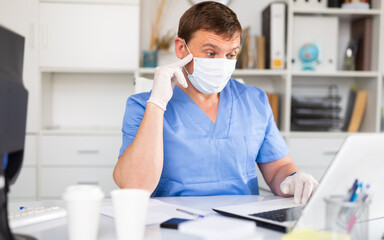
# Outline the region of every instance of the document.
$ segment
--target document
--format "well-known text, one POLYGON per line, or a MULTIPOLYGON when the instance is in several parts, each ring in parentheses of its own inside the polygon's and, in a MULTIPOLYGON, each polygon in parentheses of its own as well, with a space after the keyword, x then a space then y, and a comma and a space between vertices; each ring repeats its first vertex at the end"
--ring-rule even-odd
MULTIPOLYGON (((210 213, 196 209, 180 206, 163 202, 159 200, 155 199, 149 199, 148 210, 147 214, 146 225, 159 224, 171 218, 176 218, 195 219, 196 217, 175 209, 181 209, 185 211, 190 212, 197 214, 206 216, 210 213)), ((100 211, 101 215, 109 217, 114 218, 114 211, 112 202, 113 201, 109 200, 102 203, 100 211)))

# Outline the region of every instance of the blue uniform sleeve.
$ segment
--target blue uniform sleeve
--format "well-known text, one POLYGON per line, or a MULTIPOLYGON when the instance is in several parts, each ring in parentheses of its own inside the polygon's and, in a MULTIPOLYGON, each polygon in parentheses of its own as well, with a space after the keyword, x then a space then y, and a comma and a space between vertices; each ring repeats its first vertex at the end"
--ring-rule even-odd
POLYGON ((143 118, 146 106, 146 102, 149 97, 149 93, 143 93, 139 94, 133 95, 129 97, 126 103, 126 107, 125 114, 123 119, 122 132, 123 135, 122 140, 122 145, 119 154, 119 158, 123 154, 127 147, 131 144, 135 137, 137 133, 139 127, 143 118))
POLYGON ((256 161, 258 163, 264 163, 273 161, 278 160, 288 155, 289 151, 288 147, 279 130, 276 125, 270 105, 266 94, 264 94, 265 103, 265 107, 267 115, 267 126, 264 139, 259 151, 256 161))

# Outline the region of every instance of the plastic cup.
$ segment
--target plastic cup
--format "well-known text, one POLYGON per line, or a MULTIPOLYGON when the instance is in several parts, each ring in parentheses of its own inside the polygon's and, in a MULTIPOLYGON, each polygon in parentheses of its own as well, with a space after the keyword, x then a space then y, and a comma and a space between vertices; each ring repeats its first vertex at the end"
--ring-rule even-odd
POLYGON ((67 215, 69 238, 71 240, 96 240, 98 235, 99 216, 101 200, 103 199, 104 195, 100 188, 100 187, 92 185, 75 185, 67 187, 63 197, 66 203, 67 215))
POLYGON ((115 224, 117 239, 120 240, 142 240, 144 236, 147 212, 150 193, 149 191, 141 189, 119 189, 111 192, 111 195, 114 208, 115 218, 115 224))
POLYGON ((336 195, 325 198, 326 206, 326 228, 332 232, 332 240, 342 239, 342 236, 349 235, 351 240, 367 239, 368 233, 368 224, 367 226, 368 212, 369 204, 364 202, 351 202, 345 201, 343 196, 338 196, 336 195))

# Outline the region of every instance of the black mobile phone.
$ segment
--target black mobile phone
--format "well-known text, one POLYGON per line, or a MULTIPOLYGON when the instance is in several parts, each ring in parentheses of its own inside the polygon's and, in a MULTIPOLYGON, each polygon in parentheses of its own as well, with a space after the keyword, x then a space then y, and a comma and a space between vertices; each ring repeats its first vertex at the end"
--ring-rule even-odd
POLYGON ((172 218, 160 224, 161 229, 162 228, 177 229, 178 229, 178 225, 183 222, 190 221, 191 219, 174 218, 172 218))

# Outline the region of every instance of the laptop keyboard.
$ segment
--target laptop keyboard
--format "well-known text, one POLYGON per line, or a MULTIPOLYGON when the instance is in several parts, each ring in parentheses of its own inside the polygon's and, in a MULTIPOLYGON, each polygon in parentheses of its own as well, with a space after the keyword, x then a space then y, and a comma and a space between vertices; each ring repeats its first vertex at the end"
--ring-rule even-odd
POLYGON ((249 215, 252 216, 262 218, 279 222, 292 221, 298 220, 301 214, 301 209, 302 211, 303 207, 294 207, 292 208, 287 208, 274 210, 270 211, 251 214, 249 215))

